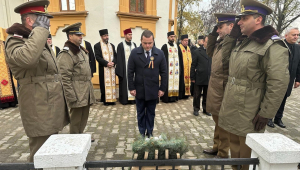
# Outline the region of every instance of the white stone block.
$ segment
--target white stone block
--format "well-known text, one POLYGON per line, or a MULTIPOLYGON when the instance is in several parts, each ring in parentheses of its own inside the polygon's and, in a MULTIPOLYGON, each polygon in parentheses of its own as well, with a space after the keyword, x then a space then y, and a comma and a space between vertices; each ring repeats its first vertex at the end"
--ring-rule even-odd
POLYGON ((78 167, 82 167, 86 160, 89 150, 91 146, 91 134, 59 134, 50 136, 48 140, 41 147, 34 156, 34 164, 35 168, 57 168, 78 167))
POLYGON ((253 134, 248 134, 246 139, 246 143, 255 153, 256 154, 265 161, 271 164, 288 164, 299 163, 300 161, 300 144, 299 144, 292 140, 281 134, 275 133, 251 133, 253 134))

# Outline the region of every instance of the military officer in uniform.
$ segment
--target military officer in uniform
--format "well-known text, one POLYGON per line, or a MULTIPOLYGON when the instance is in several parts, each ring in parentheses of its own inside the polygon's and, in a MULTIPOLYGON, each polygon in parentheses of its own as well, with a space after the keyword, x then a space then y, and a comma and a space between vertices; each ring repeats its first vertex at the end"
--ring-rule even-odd
POLYGON ((79 134, 83 133, 85 127, 88 119, 90 106, 95 102, 93 87, 91 80, 91 71, 90 69, 88 52, 85 48, 81 46, 83 33, 81 32, 80 28, 82 24, 79 22, 64 28, 62 32, 66 32, 68 39, 65 43, 63 50, 60 53, 58 57, 58 61, 62 76, 62 80, 67 103, 70 109, 71 116, 70 129, 70 134, 79 134))
POLYGON ((207 105, 206 107, 207 111, 211 113, 215 124, 214 137, 213 142, 214 140, 213 149, 208 149, 202 150, 206 154, 215 155, 219 158, 227 158, 229 150, 229 133, 222 128, 220 128, 218 124, 219 114, 220 109, 224 94, 226 84, 228 80, 228 75, 229 63, 222 60, 222 53, 224 40, 225 36, 229 34, 231 31, 235 22, 236 14, 217 13, 213 15, 217 18, 217 24, 211 34, 208 36, 207 53, 212 59, 211 72, 208 88, 207 97, 207 105))
POLYGON ((50 23, 49 18, 53 16, 48 14, 46 9, 50 2, 46 0, 41 0, 39 1, 29 1, 18 6, 13 10, 17 13, 21 14, 22 24, 16 23, 7 29, 8 36, 6 42, 6 60, 13 75, 20 84, 19 96, 20 112, 22 121, 26 134, 29 138, 29 144, 30 152, 29 161, 33 163, 33 156, 48 138, 53 134, 57 134, 63 127, 69 123, 69 117, 66 103, 64 97, 63 89, 60 72, 55 55, 51 48, 47 43, 47 39, 49 34, 49 29, 50 23))
MULTIPOLYGON (((232 158, 250 158, 251 154, 251 149, 245 143, 247 133, 263 133, 266 125, 269 119, 274 117, 286 93, 289 81, 289 72, 288 68, 289 60, 289 53, 286 45, 280 38, 278 32, 271 26, 264 26, 266 16, 271 14, 274 11, 266 5, 255 0, 241 0, 242 10, 238 22, 234 25, 230 35, 225 37, 222 49, 222 61, 229 60, 229 71, 228 82, 226 86, 224 96, 219 114, 219 126, 230 133, 230 150, 232 158), (237 39, 241 34, 245 35, 244 39, 240 42, 236 43, 237 39)), ((242 170, 250 169, 248 165, 243 165, 242 170)), ((238 169, 234 165, 232 169, 238 169)))

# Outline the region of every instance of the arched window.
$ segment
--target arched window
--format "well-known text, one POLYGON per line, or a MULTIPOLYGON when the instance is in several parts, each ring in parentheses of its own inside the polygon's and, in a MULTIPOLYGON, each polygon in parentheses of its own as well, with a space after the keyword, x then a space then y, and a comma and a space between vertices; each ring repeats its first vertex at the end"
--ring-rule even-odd
POLYGON ((145 13, 145 0, 130 0, 129 8, 131 13, 145 13))
POLYGON ((75 11, 76 10, 75 1, 76 0, 60 0, 61 11, 75 11))

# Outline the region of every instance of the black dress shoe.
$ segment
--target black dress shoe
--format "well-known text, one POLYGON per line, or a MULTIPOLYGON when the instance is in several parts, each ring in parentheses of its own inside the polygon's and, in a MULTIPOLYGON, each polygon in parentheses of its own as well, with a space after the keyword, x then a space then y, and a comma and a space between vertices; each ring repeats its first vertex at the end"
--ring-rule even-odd
POLYGON ((149 138, 153 137, 152 133, 146 133, 146 136, 149 138))
POLYGON ((274 120, 274 123, 280 127, 282 128, 286 128, 287 127, 283 124, 282 120, 274 120))
POLYGON ((203 115, 204 114, 208 116, 212 116, 211 113, 209 113, 205 111, 203 111, 203 115))
POLYGON ((273 119, 269 119, 267 125, 272 128, 276 127, 275 126, 272 120, 273 119))
POLYGON ((218 151, 214 151, 213 149, 206 149, 202 151, 204 152, 203 153, 210 155, 217 155, 218 151))
POLYGON ((199 116, 199 112, 195 110, 194 110, 193 114, 196 116, 199 116))

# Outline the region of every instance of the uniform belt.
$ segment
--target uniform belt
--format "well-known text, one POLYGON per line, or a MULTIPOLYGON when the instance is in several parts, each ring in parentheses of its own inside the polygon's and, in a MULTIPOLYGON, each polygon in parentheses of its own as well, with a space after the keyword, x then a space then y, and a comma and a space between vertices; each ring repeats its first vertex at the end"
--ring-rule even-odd
POLYGON ((72 77, 71 80, 76 81, 90 81, 91 79, 91 77, 85 76, 75 76, 77 77, 72 77))
POLYGON ((238 79, 234 77, 228 76, 228 83, 247 87, 254 89, 252 88, 256 88, 265 89, 265 87, 266 83, 251 82, 248 80, 242 79, 238 79))
POLYGON ((222 79, 226 79, 229 77, 226 75, 218 75, 212 72, 211 73, 211 77, 214 78, 222 79))
POLYGON ((22 79, 19 79, 18 82, 20 85, 29 84, 37 83, 48 82, 56 82, 61 81, 61 75, 59 74, 53 74, 55 75, 50 75, 38 76, 26 77, 22 79))

